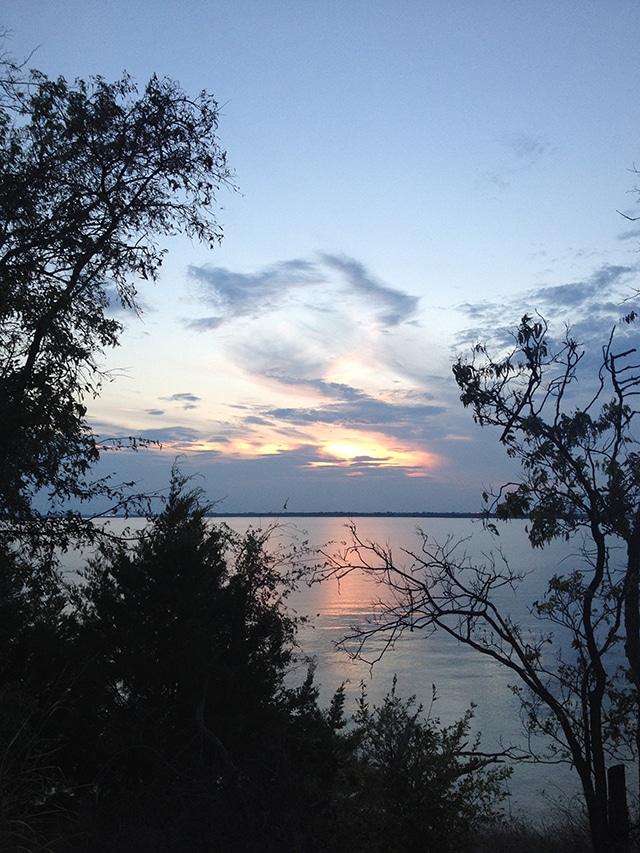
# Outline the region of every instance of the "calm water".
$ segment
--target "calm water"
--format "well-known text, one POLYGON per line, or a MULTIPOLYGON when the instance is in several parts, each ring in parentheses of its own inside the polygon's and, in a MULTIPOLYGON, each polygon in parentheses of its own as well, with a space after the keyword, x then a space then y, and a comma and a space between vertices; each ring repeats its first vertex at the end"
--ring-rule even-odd
MULTIPOLYGON (((356 572, 339 581, 331 580, 300 590, 290 602, 299 613, 313 616, 312 622, 301 630, 300 641, 305 653, 317 659, 316 677, 322 688, 321 699, 326 702, 340 685, 347 680, 348 710, 352 712, 363 681, 371 702, 379 702, 390 689, 394 675, 398 678, 397 692, 404 697, 415 695, 428 712, 446 724, 456 721, 475 702, 474 731, 481 731, 483 751, 499 751, 502 746, 524 744, 518 704, 509 686, 515 680, 491 660, 440 634, 428 636, 419 631, 407 633, 372 666, 351 658, 335 646, 355 626, 363 624, 373 611, 371 601, 382 594, 381 588, 356 572), (438 698, 432 706, 433 685, 438 698)), ((500 607, 524 625, 540 626, 529 614, 526 602, 541 596, 547 578, 557 572, 569 572, 576 548, 561 542, 541 551, 531 549, 522 522, 501 526, 499 539, 486 532, 479 521, 458 519, 360 518, 354 520, 360 539, 389 545, 397 562, 410 561, 402 549, 417 551, 422 547, 417 527, 429 535, 429 540, 443 544, 448 537, 465 541, 464 550, 478 559, 500 547, 513 568, 530 572, 518 593, 503 592, 500 607)), ((519 765, 510 783, 513 813, 525 812, 532 820, 544 820, 550 805, 569 798, 578 790, 577 779, 566 766, 519 765)), ((286 518, 273 536, 285 546, 288 539, 308 540, 310 546, 322 547, 329 543, 328 552, 341 549, 350 539, 348 518, 286 518)), ((248 525, 259 526, 257 520, 225 519, 235 530, 244 531, 248 525)))
MULTIPOLYGON (((364 681, 370 701, 378 703, 390 688, 395 674, 398 680, 397 692, 404 697, 415 695, 428 712, 448 725, 461 717, 472 702, 476 704, 474 731, 481 731, 483 751, 499 751, 502 746, 524 744, 518 704, 508 686, 515 680, 494 662, 442 635, 427 636, 422 632, 407 633, 373 667, 351 658, 335 646, 355 626, 363 624, 372 612, 371 600, 382 592, 361 574, 354 573, 341 581, 331 580, 300 589, 289 602, 299 614, 313 617, 301 630, 299 638, 303 652, 317 660, 316 680, 321 686, 321 700, 326 704, 335 690, 346 681, 348 698, 347 713, 355 711, 355 700, 364 681), (438 696, 432 705, 433 684, 438 696)), ((513 568, 530 572, 517 593, 504 593, 500 604, 503 611, 517 618, 522 625, 536 624, 525 604, 542 595, 546 578, 557 572, 569 572, 576 548, 561 542, 541 551, 530 549, 522 523, 513 522, 500 528, 501 536, 497 539, 484 530, 480 522, 465 519, 355 518, 359 538, 389 545, 398 562, 409 561, 402 549, 418 551, 421 544, 416 528, 424 530, 432 541, 444 543, 448 536, 465 541, 464 549, 478 561, 499 545, 513 568)), ((542 820, 553 804, 577 791, 577 780, 566 766, 522 765, 518 767, 510 784, 512 795, 511 809, 516 813, 522 811, 535 820, 542 820)), ((349 539, 348 518, 285 518, 273 532, 272 542, 286 551, 290 543, 308 541, 310 547, 336 551, 349 539)), ((250 527, 270 527, 271 519, 227 518, 223 521, 240 533, 250 527)), ((306 668, 302 662, 292 678, 303 678, 306 668)), ((109 522, 117 530, 125 526, 122 520, 109 522)), ((128 522, 133 528, 145 522, 128 522)))

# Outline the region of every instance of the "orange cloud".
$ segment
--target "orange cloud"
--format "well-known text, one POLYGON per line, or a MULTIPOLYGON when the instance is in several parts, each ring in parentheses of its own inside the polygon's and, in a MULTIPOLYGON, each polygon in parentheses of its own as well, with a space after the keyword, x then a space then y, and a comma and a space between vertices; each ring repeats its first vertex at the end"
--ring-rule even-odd
POLYGON ((284 437, 283 432, 269 427, 247 431, 245 435, 226 438, 208 440, 189 435, 163 438, 163 449, 175 452, 213 452, 224 458, 256 459, 261 457, 282 455, 303 451, 299 463, 308 468, 342 468, 347 476, 361 476, 366 470, 385 469, 402 469, 403 475, 411 477, 422 477, 431 474, 444 463, 442 457, 407 442, 378 433, 346 428, 340 431, 340 435, 336 435, 336 428, 325 425, 314 425, 312 429, 300 430, 292 427, 284 437))
POLYGON ((310 463, 311 467, 374 468, 402 468, 411 470, 411 476, 423 476, 439 465, 440 459, 434 454, 394 441, 393 445, 388 444, 384 436, 373 436, 365 433, 350 436, 343 441, 332 441, 319 444, 318 450, 325 460, 310 463))

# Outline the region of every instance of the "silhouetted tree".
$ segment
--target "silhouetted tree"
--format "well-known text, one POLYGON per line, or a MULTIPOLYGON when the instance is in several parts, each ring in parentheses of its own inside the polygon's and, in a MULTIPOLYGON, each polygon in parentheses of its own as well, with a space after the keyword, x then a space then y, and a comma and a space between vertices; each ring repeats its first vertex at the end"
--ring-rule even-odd
POLYGON ((153 77, 140 94, 129 76, 110 84, 101 78, 82 81, 51 80, 2 52, 0 62, 0 706, 11 710, 3 716, 0 788, 32 792, 32 802, 44 803, 42 792, 56 787, 47 780, 50 769, 59 782, 60 743, 65 741, 65 724, 83 672, 74 671, 76 629, 59 570, 59 554, 99 530, 77 511, 82 502, 101 495, 110 508, 127 506, 126 488, 92 478, 91 469, 103 448, 87 423, 87 404, 100 391, 102 351, 117 344, 121 326, 110 309, 114 301, 136 311, 136 280, 156 279, 164 253, 157 240, 181 232, 212 245, 222 238, 215 208, 218 189, 233 182, 217 137, 218 108, 215 100, 204 92, 190 99, 174 81, 153 77), (11 756, 25 756, 24 772, 36 782, 26 789, 4 772, 19 765, 11 756), (41 757, 51 750, 56 759, 46 772, 41 757))
POLYGON ((613 350, 613 334, 605 345, 595 389, 588 398, 572 396, 584 352, 568 333, 557 351, 549 346, 546 322, 525 315, 516 334, 514 349, 498 358, 491 357, 484 346, 477 346, 470 361, 460 357, 453 369, 465 406, 471 407, 478 424, 498 426, 509 455, 521 461, 523 478, 484 498, 500 519, 527 518, 529 539, 535 548, 559 538, 574 539, 581 559, 570 572, 557 568, 540 600, 530 602, 531 613, 542 629, 523 625, 501 610, 498 596, 504 588, 518 589, 527 567, 511 568, 499 552, 481 566, 468 557, 463 544, 450 539, 438 545, 422 533, 422 547, 398 560, 389 548, 361 540, 353 527, 351 548, 328 562, 323 574, 341 574, 356 567, 376 577, 387 589, 386 601, 380 603, 378 621, 356 633, 362 645, 373 635, 385 636, 387 645, 406 629, 440 630, 501 664, 517 676, 527 728, 547 738, 554 758, 571 761, 581 779, 595 852, 615 850, 626 840, 617 838, 608 800, 607 764, 637 753, 640 698, 640 649, 638 600, 640 573, 640 457, 634 432, 640 376, 634 349, 613 350))
POLYGON ((238 775, 238 763, 260 747, 264 721, 275 706, 294 647, 296 623, 283 604, 294 582, 273 551, 266 550, 267 532, 251 530, 241 537, 225 526, 208 523, 205 515, 210 508, 198 489, 189 489, 185 478, 175 469, 164 511, 153 519, 136 544, 103 541, 74 593, 80 620, 79 648, 85 661, 86 709, 74 723, 75 732, 85 724, 97 726, 92 736, 95 757, 114 772, 122 765, 130 779, 157 772, 159 757, 163 766, 196 763, 206 754, 219 770, 238 775))
POLYGON ((604 347, 593 395, 582 402, 570 398, 585 351, 568 333, 558 351, 549 349, 547 322, 525 315, 517 332, 515 352, 500 360, 490 359, 484 346, 475 348, 482 363, 459 361, 454 368, 463 404, 471 407, 478 424, 500 427, 500 440, 511 456, 520 460, 524 477, 519 483, 507 484, 492 502, 499 519, 527 518, 530 543, 537 548, 557 538, 570 539, 578 532, 587 536, 583 566, 567 577, 559 573, 551 579, 545 600, 533 603, 536 613, 570 629, 578 656, 579 677, 573 692, 582 699, 585 767, 574 757, 586 798, 595 846, 611 844, 615 828, 608 826, 605 750, 632 730, 636 755, 640 746, 640 460, 635 429, 640 382, 640 365, 635 347, 615 351, 613 331, 604 347), (626 682, 618 680, 621 644, 626 658, 626 682))
POLYGON ((181 231, 212 246, 223 236, 215 212, 216 194, 222 185, 231 185, 231 175, 216 136, 218 109, 215 99, 203 92, 191 99, 171 80, 152 77, 140 95, 129 76, 110 84, 101 78, 69 83, 63 78, 52 80, 36 70, 22 76, 5 55, 0 118, 0 436, 0 517, 20 522, 33 518, 33 498, 37 493, 49 501, 48 512, 60 512, 60 503, 67 499, 85 500, 98 492, 117 502, 119 496, 105 481, 92 483, 87 476, 101 449, 86 421, 86 402, 99 392, 102 377, 98 361, 103 350, 116 344, 122 327, 108 310, 113 299, 136 310, 136 280, 156 279, 164 253, 156 241, 181 231))

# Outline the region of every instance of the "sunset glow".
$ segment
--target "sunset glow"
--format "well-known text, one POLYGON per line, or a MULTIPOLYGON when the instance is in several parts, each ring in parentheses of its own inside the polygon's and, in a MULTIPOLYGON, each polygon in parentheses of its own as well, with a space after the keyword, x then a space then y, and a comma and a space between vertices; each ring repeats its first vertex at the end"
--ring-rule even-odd
POLYGON ((433 454, 407 447, 399 448, 397 445, 391 448, 380 442, 364 441, 358 444, 334 442, 323 445, 318 448, 321 455, 330 459, 324 459, 311 463, 311 467, 324 467, 331 466, 350 467, 354 466, 376 468, 391 468, 424 469, 423 474, 428 469, 434 469, 438 463, 437 457, 433 454))
POLYGON ((443 460, 436 454, 405 444, 381 434, 371 435, 354 432, 340 440, 327 440, 322 429, 316 429, 317 438, 312 438, 308 432, 300 434, 297 439, 294 431, 289 441, 270 440, 257 429, 253 438, 235 438, 225 441, 180 441, 166 442, 163 446, 164 451, 175 452, 213 453, 222 461, 229 459, 243 459, 248 460, 303 451, 306 459, 300 465, 309 469, 330 468, 342 468, 352 475, 366 470, 403 469, 405 476, 425 476, 441 466, 443 460))

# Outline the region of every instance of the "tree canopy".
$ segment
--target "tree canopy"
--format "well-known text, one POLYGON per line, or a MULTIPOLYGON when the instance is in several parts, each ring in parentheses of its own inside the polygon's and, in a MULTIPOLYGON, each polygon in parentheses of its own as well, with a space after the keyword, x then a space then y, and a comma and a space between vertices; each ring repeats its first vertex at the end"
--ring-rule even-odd
POLYGON ((214 246, 222 237, 216 206, 219 189, 233 186, 233 176, 217 137, 218 107, 214 98, 204 92, 191 99, 174 81, 152 77, 140 94, 129 76, 110 84, 100 77, 72 83, 33 71, 20 78, 10 66, 5 77, 5 96, 0 103, 0 317, 3 333, 0 339, 0 516, 22 520, 31 516, 36 493, 49 498, 49 513, 64 499, 86 500, 98 491, 117 501, 105 481, 92 484, 85 478, 101 449, 86 420, 87 402, 99 392, 101 382, 100 357, 105 348, 116 346, 122 326, 111 310, 115 301, 135 311, 138 281, 156 279, 166 250, 157 241, 180 232, 214 246))

